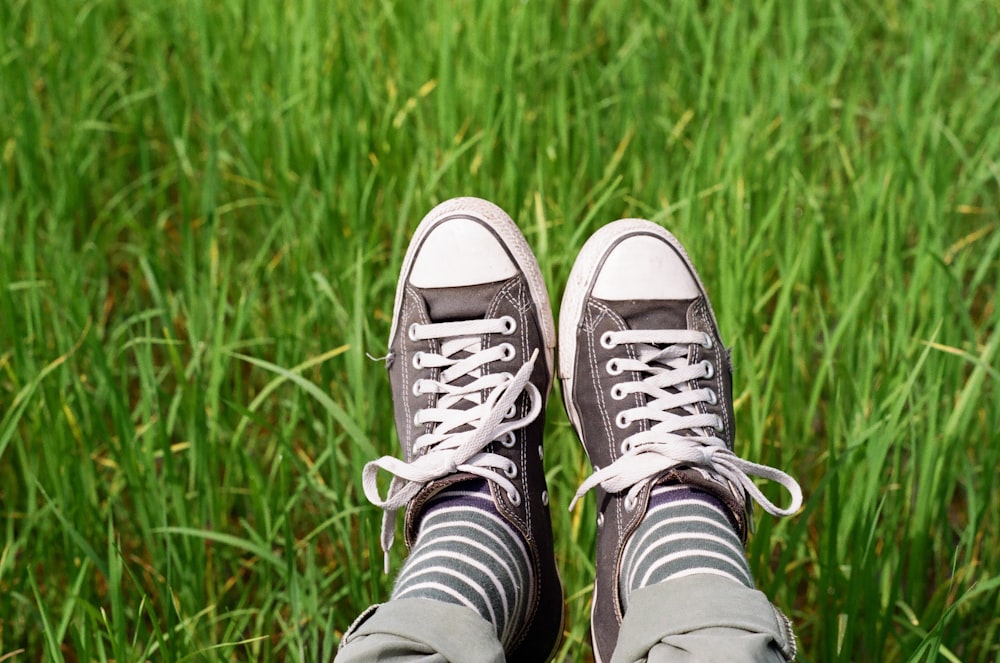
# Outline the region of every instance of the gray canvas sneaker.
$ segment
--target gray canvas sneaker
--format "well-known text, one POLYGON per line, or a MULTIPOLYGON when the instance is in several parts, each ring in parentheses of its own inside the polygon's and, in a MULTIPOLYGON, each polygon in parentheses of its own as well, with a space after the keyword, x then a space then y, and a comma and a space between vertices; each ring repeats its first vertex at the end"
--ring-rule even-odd
POLYGON ((566 408, 595 472, 581 485, 574 502, 593 488, 597 496, 598 523, 595 584, 591 628, 596 661, 611 661, 623 616, 618 584, 624 548, 647 510, 651 486, 661 482, 679 482, 709 492, 722 502, 740 539, 745 543, 750 520, 748 495, 773 514, 789 515, 801 506, 801 489, 791 477, 777 470, 747 462, 733 454, 734 424, 730 357, 721 340, 711 303, 685 250, 669 232, 647 220, 625 219, 604 226, 586 242, 572 269, 561 307, 559 333, 559 371, 566 408), (792 504, 786 509, 778 508, 761 493, 747 475, 776 479, 792 493, 792 504))
POLYGON ((534 255, 513 220, 496 205, 476 198, 457 198, 438 205, 420 222, 406 254, 396 292, 387 363, 403 460, 385 457, 368 464, 363 474, 367 498, 385 510, 381 544, 387 552, 393 543, 395 511, 404 507, 406 547, 413 547, 425 505, 444 489, 463 482, 486 480, 499 515, 524 538, 531 558, 533 586, 528 589, 527 616, 507 650, 508 660, 546 662, 562 637, 563 593, 554 558, 551 525, 542 457, 545 405, 553 379, 555 332, 547 291, 534 255), (379 468, 393 475, 387 494, 383 498, 375 481, 379 468))

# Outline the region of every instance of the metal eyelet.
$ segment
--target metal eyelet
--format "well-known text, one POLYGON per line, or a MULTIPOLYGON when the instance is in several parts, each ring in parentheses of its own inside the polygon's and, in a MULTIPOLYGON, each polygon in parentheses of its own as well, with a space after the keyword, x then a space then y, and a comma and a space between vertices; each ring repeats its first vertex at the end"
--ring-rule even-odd
POLYGON ((419 397, 424 394, 420 391, 420 387, 423 381, 422 379, 418 379, 413 383, 412 392, 414 396, 419 397))
POLYGON ((615 376, 620 375, 623 371, 618 360, 616 359, 612 359, 607 362, 606 367, 608 374, 615 376))
POLYGON ((517 328, 517 324, 514 318, 508 315, 504 315, 500 319, 504 326, 502 333, 504 335, 510 335, 514 333, 517 328))
POLYGON ((612 349, 617 346, 611 341, 612 331, 609 330, 603 333, 600 337, 600 343, 603 348, 608 349, 612 349))
POLYGON ((703 348, 708 349, 712 349, 714 345, 713 339, 710 335, 706 333, 705 335, 705 339, 701 344, 703 348))
POLYGON ((408 336, 410 340, 415 342, 419 340, 417 337, 417 331, 418 323, 412 323, 408 329, 408 336))
POLYGON ((512 431, 508 431, 500 441, 501 445, 506 448, 513 448, 516 443, 516 434, 512 431))
POLYGON ((507 494, 507 496, 512 505, 516 507, 521 505, 521 496, 516 490, 507 494))
POLYGON ((700 363, 704 366, 706 372, 705 379, 710 379, 714 377, 715 373, 714 365, 709 360, 704 360, 700 363))
POLYGON ((718 402, 718 397, 716 393, 713 389, 708 389, 708 404, 715 406, 718 402))
POLYGON ((632 444, 630 440, 626 439, 620 446, 620 450, 623 455, 629 453, 633 448, 632 444))
POLYGON ((600 512, 597 516, 597 523, 598 527, 602 527, 604 523, 604 514, 600 512))
POLYGON ((548 492, 543 490, 541 494, 541 500, 543 505, 548 506, 549 502, 548 492))
POLYGON ((412 364, 414 368, 419 370, 423 368, 422 360, 423 352, 419 351, 413 354, 412 360, 412 364))
POLYGON ((628 428, 631 424, 631 419, 630 421, 624 411, 618 414, 615 419, 615 422, 618 428, 623 429, 628 428))
POLYGON ((504 416, 505 419, 511 419, 517 414, 517 410, 515 405, 511 405, 508 409, 504 416))
POLYGON ((413 420, 413 425, 419 427, 425 425, 420 419, 420 411, 419 411, 414 415, 413 420))
POLYGON ((715 431, 719 432, 723 432, 725 428, 724 423, 721 418, 717 416, 716 419, 716 423, 712 427, 715 431))
POLYGON ((624 508, 626 512, 630 512, 634 510, 637 505, 637 500, 636 500, 630 496, 626 496, 624 502, 624 508))
POLYGON ((544 455, 543 447, 540 444, 538 447, 538 455, 540 460, 543 459, 544 455))
POLYGON ((517 467, 515 463, 510 463, 503 471, 506 477, 513 479, 517 477, 518 473, 517 467))
POLYGON ((627 394, 625 392, 622 386, 618 384, 615 384, 610 391, 611 397, 615 400, 621 400, 625 398, 627 394))
POLYGON ((512 344, 508 343, 505 343, 500 346, 502 351, 501 361, 512 361, 516 356, 516 350, 512 344))

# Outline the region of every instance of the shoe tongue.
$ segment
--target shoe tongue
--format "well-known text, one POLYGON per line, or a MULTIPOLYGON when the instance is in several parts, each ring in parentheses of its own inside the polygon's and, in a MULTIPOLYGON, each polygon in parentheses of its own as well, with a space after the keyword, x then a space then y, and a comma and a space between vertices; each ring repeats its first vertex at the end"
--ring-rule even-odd
POLYGON ((616 311, 623 319, 629 328, 635 330, 665 330, 688 329, 687 316, 688 310, 695 300, 630 300, 608 303, 608 307, 616 311))
POLYGON ((509 281, 505 281, 463 286, 432 288, 416 288, 425 301, 428 313, 433 322, 449 322, 484 318, 492 302, 501 289, 509 281))
MULTIPOLYGON (((688 328, 687 313, 696 300, 664 300, 638 300, 616 301, 608 306, 613 308, 624 321, 630 330, 682 330, 688 328)), ((691 413, 682 408, 674 408, 669 411, 679 416, 685 416, 691 413)), ((685 429, 676 432, 683 434, 695 434, 689 429, 685 429)))
MULTIPOLYGON (((428 315, 434 323, 453 322, 483 319, 498 293, 510 280, 489 283, 463 286, 428 288, 417 288, 418 293, 423 297, 428 315)), ((477 370, 472 374, 460 375, 450 383, 455 386, 466 386, 482 375, 482 370, 477 370)), ((477 403, 467 399, 462 399, 452 404, 451 408, 459 410, 471 409, 477 403)), ((455 429, 455 433, 470 431, 472 426, 464 425, 455 429)), ((454 357, 459 360, 469 354, 460 352, 454 357)))

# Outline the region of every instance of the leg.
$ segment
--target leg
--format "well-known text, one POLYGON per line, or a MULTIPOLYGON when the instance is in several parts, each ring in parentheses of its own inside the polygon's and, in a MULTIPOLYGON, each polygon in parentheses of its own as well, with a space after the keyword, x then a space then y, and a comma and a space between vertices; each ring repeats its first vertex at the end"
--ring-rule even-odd
POLYGON ((775 469, 749 463, 733 454, 734 424, 730 356, 723 346, 712 307, 686 252, 672 235, 651 222, 632 219, 608 224, 587 241, 574 265, 562 304, 560 324, 560 374, 567 411, 595 469, 577 493, 577 499, 595 488, 598 508, 597 571, 593 601, 592 633, 597 661, 671 660, 767 660, 774 655, 794 656, 794 640, 787 623, 754 588, 743 550, 748 530, 750 496, 775 515, 790 515, 801 506, 801 489, 791 477, 775 469), (793 505, 783 510, 766 499, 747 474, 776 479, 792 493, 793 505))
POLYGON ((544 281, 529 247, 513 221, 498 207, 480 199, 462 198, 441 203, 424 218, 410 243, 397 287, 387 363, 403 460, 385 456, 366 465, 363 478, 366 497, 385 511, 381 541, 387 557, 394 538, 396 510, 405 509, 404 531, 410 554, 387 603, 362 617, 345 637, 339 660, 468 661, 516 660, 542 663, 558 645, 562 630, 562 590, 554 559, 546 485, 542 466, 544 411, 553 376, 555 333, 544 281), (376 479, 380 468, 393 477, 384 497, 376 479))

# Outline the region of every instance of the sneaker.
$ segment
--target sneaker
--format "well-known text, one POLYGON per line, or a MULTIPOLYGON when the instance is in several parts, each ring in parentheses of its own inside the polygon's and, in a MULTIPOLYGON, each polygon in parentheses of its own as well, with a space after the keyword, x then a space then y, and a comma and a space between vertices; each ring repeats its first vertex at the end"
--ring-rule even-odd
POLYGON ((591 629, 596 661, 610 661, 623 617, 619 583, 623 551, 648 508, 651 487, 665 483, 684 484, 713 495, 722 503, 740 540, 745 544, 750 516, 748 495, 773 514, 788 515, 801 506, 801 490, 792 478, 778 470, 750 463, 733 455, 734 424, 730 357, 721 340, 714 313, 700 280, 683 247, 670 233, 650 221, 627 219, 604 226, 586 242, 573 267, 561 307, 559 333, 559 370, 566 410, 595 470, 578 490, 574 503, 593 488, 597 495, 597 551, 591 629), (792 505, 784 510, 768 501, 747 475, 779 480, 793 495, 792 505))
POLYGON ((561 640, 563 614, 563 591, 554 558, 551 524, 542 456, 545 406, 553 379, 555 330, 545 283, 533 254, 514 222, 497 206, 476 198, 457 198, 438 205, 420 222, 406 254, 396 293, 388 354, 386 359, 403 459, 385 457, 368 464, 363 473, 367 498, 385 510, 381 543, 387 557, 393 542, 396 510, 406 507, 404 529, 407 548, 413 547, 421 520, 430 502, 445 489, 486 484, 495 510, 525 541, 532 567, 532 586, 528 588, 526 616, 507 646, 508 660, 547 661, 561 640), (379 468, 394 476, 384 498, 375 481, 379 468))

